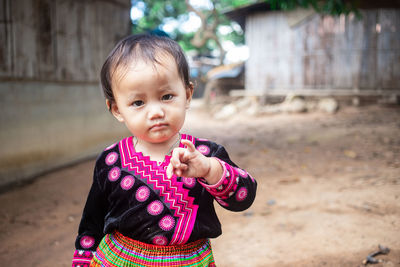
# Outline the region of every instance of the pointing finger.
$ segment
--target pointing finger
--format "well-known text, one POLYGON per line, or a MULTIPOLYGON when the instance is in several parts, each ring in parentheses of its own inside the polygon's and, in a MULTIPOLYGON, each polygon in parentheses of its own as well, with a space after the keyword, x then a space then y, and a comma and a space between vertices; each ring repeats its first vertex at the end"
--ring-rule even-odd
POLYGON ((170 162, 175 168, 179 166, 181 162, 181 158, 184 153, 184 149, 180 148, 176 148, 172 151, 172 155, 170 159, 170 162))
POLYGON ((171 178, 173 174, 173 167, 171 163, 169 163, 166 170, 167 178, 171 178))
POLYGON ((182 140, 181 143, 185 145, 187 148, 189 152, 195 152, 196 150, 195 146, 194 145, 191 141, 187 140, 182 140))

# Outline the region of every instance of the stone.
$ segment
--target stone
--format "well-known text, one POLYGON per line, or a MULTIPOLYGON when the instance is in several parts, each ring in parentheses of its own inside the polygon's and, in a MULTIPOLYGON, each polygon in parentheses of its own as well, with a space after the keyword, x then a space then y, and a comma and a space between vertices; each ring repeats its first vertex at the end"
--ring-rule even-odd
POLYGON ((238 111, 237 107, 233 104, 229 104, 225 106, 222 109, 214 115, 214 118, 217 119, 225 119, 230 117, 237 113, 238 111))
POLYGON ((332 114, 333 114, 337 112, 339 108, 339 105, 337 101, 333 98, 322 98, 318 103, 318 110, 332 114))
POLYGON ((288 94, 282 104, 282 111, 292 113, 298 113, 307 111, 306 101, 301 97, 297 95, 293 94, 288 94))

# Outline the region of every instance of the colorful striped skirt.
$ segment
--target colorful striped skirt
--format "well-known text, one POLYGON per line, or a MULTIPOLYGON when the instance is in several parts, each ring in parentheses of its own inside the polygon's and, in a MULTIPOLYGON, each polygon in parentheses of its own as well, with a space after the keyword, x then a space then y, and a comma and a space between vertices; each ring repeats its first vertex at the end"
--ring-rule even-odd
POLYGON ((120 267, 147 266, 204 266, 215 267, 210 241, 205 239, 182 245, 176 246, 162 246, 143 243, 124 236, 117 231, 112 234, 108 234, 103 238, 94 254, 90 267, 98 267, 103 266, 112 267, 116 266, 120 267))

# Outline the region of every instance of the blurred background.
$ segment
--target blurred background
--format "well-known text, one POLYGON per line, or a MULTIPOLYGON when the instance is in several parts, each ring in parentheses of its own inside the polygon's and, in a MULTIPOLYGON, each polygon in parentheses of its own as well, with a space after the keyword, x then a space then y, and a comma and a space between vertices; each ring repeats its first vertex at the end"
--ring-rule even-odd
MULTIPOLYGON (((385 227, 391 230, 385 234, 400 241, 399 207, 400 159, 400 122, 400 0, 367 1, 333 0, 167 0, 140 1, 132 0, 0 0, 0 196, 2 240, 0 255, 9 266, 18 266, 18 251, 34 253, 34 244, 43 237, 32 233, 39 228, 37 216, 23 217, 36 212, 25 205, 32 200, 32 205, 46 214, 66 200, 72 203, 67 215, 60 212, 43 220, 56 234, 65 223, 72 229, 42 244, 56 251, 62 250, 63 263, 58 265, 51 261, 42 262, 45 252, 35 263, 24 261, 28 266, 67 266, 73 251, 73 238, 89 185, 93 160, 103 148, 129 134, 107 111, 99 82, 99 71, 107 55, 120 39, 130 34, 145 33, 167 36, 177 41, 186 52, 196 89, 186 128, 189 132, 218 140, 222 143, 235 144, 233 154, 262 178, 267 176, 261 166, 276 152, 276 172, 280 173, 293 154, 306 153, 313 163, 299 163, 299 158, 292 158, 300 172, 331 155, 309 154, 312 145, 328 142, 330 149, 339 148, 337 156, 368 166, 371 160, 379 160, 373 164, 389 171, 385 185, 395 191, 381 191, 390 198, 390 214, 394 216, 385 227), (47 177, 50 188, 40 192, 38 181, 42 181, 47 177), (320 129, 344 129, 333 137, 320 129), (371 126, 366 130, 360 128, 355 132, 347 132, 358 124, 371 126), (365 153, 384 155, 378 159, 361 156, 365 153), (61 196, 80 187, 79 195, 61 196), (304 145, 290 152, 290 146, 298 142, 304 145), (258 150, 247 151, 247 147, 258 145, 258 150), (371 129, 388 127, 386 133, 371 129), (282 135, 286 138, 283 145, 277 141, 282 135), (30 241, 24 244, 25 235, 32 235, 30 241), (251 156, 261 159, 257 164, 251 161, 251 156), (201 126, 207 121, 213 129, 201 126), (81 189, 82 174, 87 175, 81 189), (378 147, 368 148, 369 143, 375 143, 378 147), (280 122, 288 127, 281 130, 280 122), (65 179, 71 180, 67 187, 65 179)), ((225 261, 222 266, 283 266, 285 257, 278 253, 275 246, 270 249, 282 256, 273 259, 261 255, 250 265, 225 261)), ((261 206, 276 207, 277 200, 267 198, 244 218, 264 217, 261 206)), ((373 192, 369 191, 353 209, 366 211, 379 210, 379 204, 364 203, 373 192)), ((296 225, 279 222, 275 228, 293 233, 299 230, 296 225)), ((394 241, 391 263, 400 265, 399 243, 394 241)), ((280 176, 278 185, 297 184, 304 179, 280 176)), ((351 260, 341 262, 331 258, 332 266, 355 266, 351 260)), ((315 263, 305 261, 297 266, 320 266, 326 257, 315 263)), ((339 168, 338 160, 336 167, 322 166, 317 175, 339 168)), ((222 243, 216 243, 216 252, 222 260, 222 243)), ((367 250, 376 247, 379 237, 373 245, 363 246, 367 250)), ((319 151, 330 150, 322 146, 319 151)), ((364 174, 372 171, 364 168, 364 174)), ((357 249, 361 256, 363 249, 357 249)))

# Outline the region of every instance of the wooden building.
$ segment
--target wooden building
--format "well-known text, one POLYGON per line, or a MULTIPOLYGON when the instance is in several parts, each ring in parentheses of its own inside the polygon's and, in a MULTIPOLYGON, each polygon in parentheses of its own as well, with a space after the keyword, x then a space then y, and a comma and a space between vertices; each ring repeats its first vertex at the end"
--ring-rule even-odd
POLYGON ((131 29, 129 0, 0 0, 0 139, 1 143, 0 156, 0 187, 13 183, 26 180, 46 171, 97 155, 105 145, 116 140, 118 136, 122 134, 124 127, 115 122, 106 109, 99 83, 99 71, 107 55, 118 40, 129 34, 131 29))
POLYGON ((400 94, 400 1, 360 1, 362 18, 358 18, 352 14, 348 16, 342 15, 337 17, 317 14, 312 10, 299 9, 291 12, 287 12, 272 10, 269 5, 263 2, 247 6, 228 12, 227 16, 239 22, 245 31, 245 39, 251 55, 246 63, 245 87, 248 92, 264 94, 284 94, 290 92, 305 94, 334 94, 367 95, 400 94))

